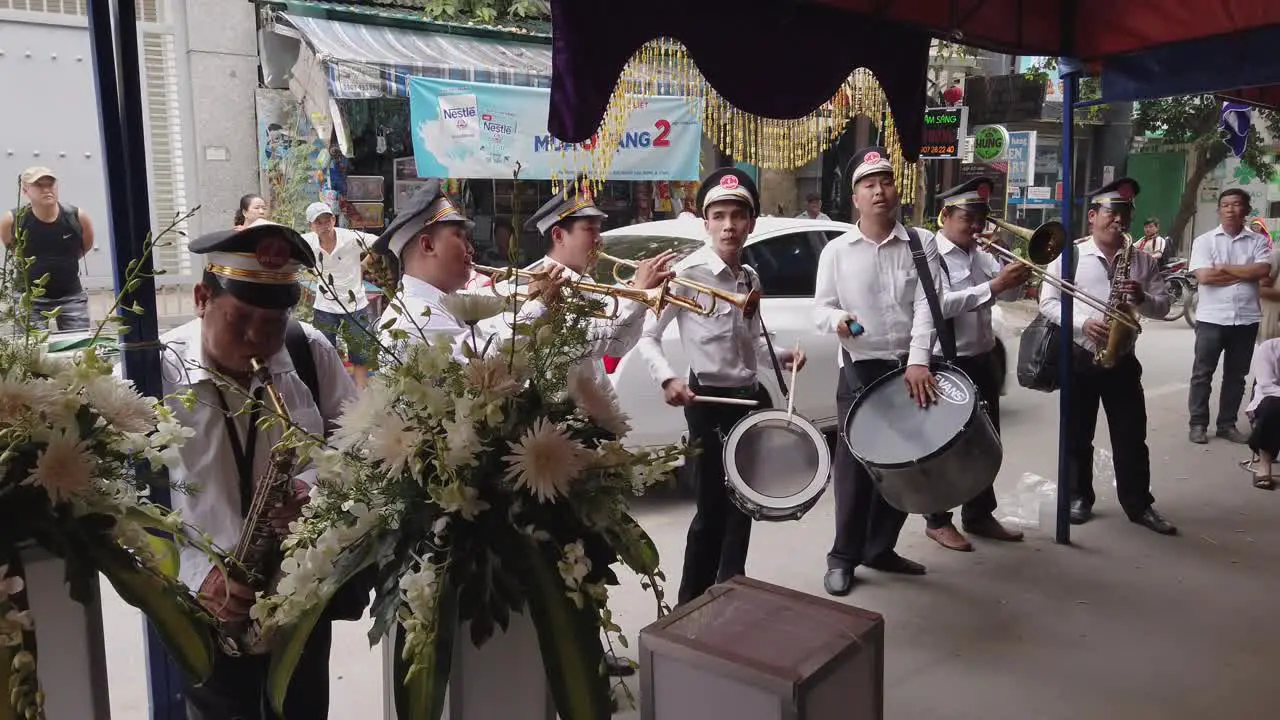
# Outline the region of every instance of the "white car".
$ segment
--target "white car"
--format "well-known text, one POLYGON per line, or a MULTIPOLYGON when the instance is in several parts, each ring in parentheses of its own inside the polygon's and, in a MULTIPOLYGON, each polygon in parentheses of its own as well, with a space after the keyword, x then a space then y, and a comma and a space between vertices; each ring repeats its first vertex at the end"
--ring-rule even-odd
MULTIPOLYGON (((761 216, 744 249, 744 261, 759 273, 763 290, 760 311, 775 349, 795 347, 798 340, 809 361, 798 374, 795 411, 824 431, 834 430, 838 423, 835 396, 837 376, 837 335, 817 331, 812 316, 818 256, 827 242, 853 229, 851 224, 836 221, 761 216)), ((682 410, 665 404, 660 386, 652 380, 644 359, 634 351, 621 358, 605 358, 605 365, 620 401, 621 409, 630 416, 632 429, 627 442, 636 448, 678 442, 687 432, 682 410)), ((603 249, 606 254, 628 260, 642 259, 670 249, 686 255, 706 243, 706 233, 702 219, 686 218, 644 223, 603 232, 603 249)), ((669 324, 663 339, 664 353, 678 373, 687 371, 676 323, 669 324)), ((759 367, 760 378, 777 408, 786 406, 771 365, 759 367)), ((608 281, 613 266, 603 260, 595 274, 599 282, 608 281)))

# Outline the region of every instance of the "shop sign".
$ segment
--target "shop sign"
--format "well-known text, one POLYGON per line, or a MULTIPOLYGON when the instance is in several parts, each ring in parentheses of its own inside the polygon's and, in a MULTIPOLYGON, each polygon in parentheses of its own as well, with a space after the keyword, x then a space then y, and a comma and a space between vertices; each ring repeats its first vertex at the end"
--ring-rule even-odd
POLYGON ((1001 125, 989 125, 977 128, 974 135, 974 146, 975 160, 979 162, 991 162, 1004 159, 1007 153, 1009 144, 1009 132, 1001 125))

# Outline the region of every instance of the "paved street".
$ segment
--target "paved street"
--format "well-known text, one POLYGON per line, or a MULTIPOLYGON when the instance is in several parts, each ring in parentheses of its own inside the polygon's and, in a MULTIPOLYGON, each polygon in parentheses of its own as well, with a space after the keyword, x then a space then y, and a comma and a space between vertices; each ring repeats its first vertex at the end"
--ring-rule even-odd
MULTIPOLYGON (((996 545, 982 541, 971 555, 944 550, 923 537, 923 520, 911 518, 898 549, 930 568, 925 578, 900 578, 859 570, 860 585, 845 601, 886 614, 887 717, 1010 720, 1073 718, 1275 718, 1280 700, 1272 675, 1280 657, 1274 641, 1280 627, 1270 608, 1280 591, 1276 495, 1254 490, 1236 464, 1248 451, 1221 441, 1198 447, 1186 442, 1186 386, 1193 334, 1181 320, 1173 323, 1147 323, 1137 351, 1144 364, 1156 505, 1183 530, 1176 539, 1157 536, 1126 521, 1109 486, 1100 480, 1096 520, 1073 531, 1073 546, 1054 545, 1050 530, 1031 529, 1024 545, 996 545)), ((821 595, 824 556, 833 536, 830 492, 801 523, 756 525, 748 569, 755 578, 821 595)), ((1005 457, 997 489, 1007 510, 1024 473, 1054 476, 1058 436, 1057 397, 1023 391, 1012 378, 1004 409, 1005 457)), ((337 635, 334 668, 334 719, 369 718, 381 705, 379 654, 366 648, 363 625, 343 623, 337 635)), ((106 607, 113 718, 144 718, 146 705, 139 616, 111 597, 106 607)), ((650 498, 638 504, 637 515, 661 548, 672 597, 675 593, 690 505, 682 500, 650 498)), ((655 618, 651 600, 631 577, 614 593, 617 619, 632 635, 655 618)), ((1096 446, 1109 447, 1103 423, 1096 446)))

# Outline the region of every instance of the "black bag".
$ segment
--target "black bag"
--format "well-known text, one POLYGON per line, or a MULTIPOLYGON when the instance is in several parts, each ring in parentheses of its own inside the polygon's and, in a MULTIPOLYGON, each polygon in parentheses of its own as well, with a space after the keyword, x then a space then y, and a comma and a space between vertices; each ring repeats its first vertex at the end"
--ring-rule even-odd
MULTIPOLYGON (((372 565, 357 573, 336 591, 326 607, 324 618, 330 620, 360 620, 371 601, 371 596, 376 583, 377 575, 377 565, 372 565)), ((299 321, 290 318, 286 331, 285 344, 298 376, 308 388, 316 405, 320 406, 319 380, 315 362, 305 330, 299 321)), ((332 429, 331 424, 326 420, 325 435, 327 439, 332 429)))
MULTIPOLYGON (((1022 387, 1042 392, 1051 393, 1058 390, 1061 330, 1056 321, 1052 321, 1040 312, 1022 333, 1020 340, 1016 372, 1018 381, 1022 387)), ((1078 251, 1073 253, 1073 269, 1078 269, 1079 255, 1078 251)), ((1063 301, 1070 299, 1064 295, 1063 301)))

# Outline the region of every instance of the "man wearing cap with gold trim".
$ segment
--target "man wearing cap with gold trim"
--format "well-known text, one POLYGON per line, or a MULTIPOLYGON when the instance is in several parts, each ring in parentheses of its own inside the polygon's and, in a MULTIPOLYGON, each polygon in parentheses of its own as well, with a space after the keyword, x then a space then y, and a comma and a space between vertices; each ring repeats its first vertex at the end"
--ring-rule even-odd
POLYGON ((88 298, 79 276, 81 260, 94 245, 94 229, 89 217, 83 210, 60 202, 57 176, 52 169, 38 166, 25 169, 20 176, 21 193, 29 200, 29 206, 8 212, 0 218, 0 239, 6 247, 13 247, 19 232, 24 232, 24 255, 34 262, 26 271, 28 283, 48 274, 43 295, 32 299, 31 324, 41 328, 52 323, 42 312, 61 311, 52 322, 59 331, 86 330, 90 325, 88 298))
MULTIPOLYGON (((259 428, 249 397, 264 399, 264 388, 251 372, 251 358, 263 358, 295 424, 318 436, 339 419, 343 403, 356 395, 355 387, 335 349, 317 328, 301 324, 318 384, 316 397, 303 381, 285 344, 291 311, 301 297, 300 271, 314 266, 315 257, 304 239, 292 229, 261 219, 239 231, 229 230, 202 235, 191 242, 190 251, 207 259, 203 280, 193 289, 197 318, 163 335, 162 375, 166 397, 191 391, 198 401, 189 408, 177 400, 166 401, 179 422, 195 431, 169 472, 175 485, 199 488, 197 492, 173 494, 172 503, 186 522, 224 548, 235 547, 256 480, 266 472, 271 448, 282 436, 279 424, 259 428)), ((192 720, 272 720, 265 690, 268 656, 217 655, 213 677, 202 686, 187 690, 188 717, 192 720)), ((286 716, 306 720, 323 719, 328 715, 330 620, 324 619, 308 641, 285 701, 286 716)), ((246 618, 255 598, 251 590, 227 577, 202 552, 182 548, 179 579, 195 592, 199 602, 221 621, 246 618)), ((313 474, 300 467, 291 501, 270 516, 282 535, 306 502, 313 474)))
MULTIPOLYGON (((989 177, 977 177, 938 195, 942 203, 941 226, 934 238, 940 257, 944 292, 941 297, 942 314, 953 327, 956 349, 955 363, 976 385, 994 427, 999 432, 1000 371, 1003 366, 995 355, 1000 351, 992 321, 992 307, 996 300, 1012 301, 1019 298, 1030 275, 1030 267, 1020 263, 1001 264, 992 253, 984 252, 977 242, 977 235, 985 228, 990 209, 989 196, 995 184, 989 177)), ((963 505, 961 512, 962 526, 972 535, 1001 541, 1021 541, 1023 532, 1005 527, 993 516, 998 503, 992 486, 963 505)), ((926 535, 947 549, 971 552, 973 545, 954 525, 950 511, 926 515, 926 535)))
MULTIPOLYGON (((1176 535, 1176 527, 1154 509, 1150 486, 1150 458, 1146 440, 1147 422, 1141 365, 1135 353, 1126 353, 1113 368, 1102 368, 1092 361, 1097 347, 1106 345, 1109 335, 1103 313, 1078 299, 1073 301, 1073 336, 1077 350, 1070 392, 1078 420, 1071 452, 1071 523, 1080 524, 1089 521, 1096 498, 1093 486, 1093 443, 1100 403, 1106 414, 1110 432, 1118 500, 1129 520, 1160 534, 1176 535)), ((1074 246, 1078 257, 1074 285, 1105 302, 1111 295, 1116 262, 1126 243, 1125 233, 1132 218, 1134 197, 1141 191, 1137 182, 1126 176, 1089 193, 1088 224, 1092 234, 1074 246)), ((1130 304, 1149 318, 1164 319, 1170 302, 1157 262, 1149 254, 1134 250, 1130 255, 1130 279, 1120 282, 1117 288, 1128 296, 1130 304)), ((1061 316, 1062 293, 1055 285, 1041 285, 1039 311, 1055 324, 1061 316)), ((1061 277, 1061 257, 1047 266, 1047 272, 1061 277)))
MULTIPOLYGON (((836 389, 838 418, 845 419, 861 391, 878 378, 905 365, 906 391, 923 407, 937 397, 930 365, 935 336, 934 322, 924 287, 910 249, 908 232, 899 219, 899 204, 892 163, 885 147, 868 147, 854 154, 849 173, 853 202, 859 213, 856 229, 830 241, 820 254, 816 278, 814 320, 819 330, 837 334, 840 344, 838 385, 836 389), (864 331, 856 336, 850 325, 856 322, 864 331)), ((823 586, 830 595, 843 596, 852 590, 855 567, 862 565, 884 572, 912 575, 924 575, 925 567, 898 554, 894 549, 907 515, 885 501, 869 474, 843 441, 837 443, 833 465, 836 531, 823 586)), ((938 256, 931 235, 919 237, 937 296, 941 297, 943 288, 938 256)))
MULTIPOLYGON (((758 382, 758 367, 773 363, 758 313, 748 319, 738 307, 719 302, 710 317, 670 305, 657 317, 648 317, 636 350, 648 363, 651 375, 661 386, 668 405, 684 407, 690 441, 699 444, 697 460, 697 509, 688 533, 678 603, 688 603, 714 584, 744 573, 752 520, 731 502, 726 488, 721 439, 751 408, 741 406, 694 402, 698 394, 756 400, 761 408, 771 407, 770 395, 758 382), (663 355, 662 339, 670 322, 676 321, 689 370, 683 379, 663 355)), ((710 241, 677 264, 675 275, 735 293, 758 291, 762 287, 757 272, 742 263, 742 250, 759 214, 759 194, 752 177, 735 168, 722 168, 710 174, 699 187, 698 203, 710 241)), ((781 366, 802 368, 806 359, 801 351, 779 350, 776 357, 781 366)), ((673 286, 671 291, 690 296, 683 286, 673 286)))

